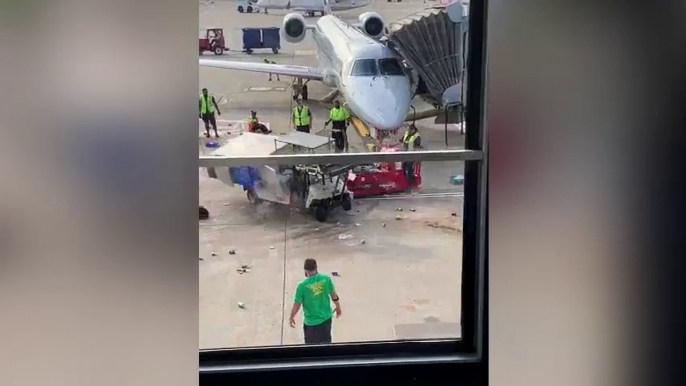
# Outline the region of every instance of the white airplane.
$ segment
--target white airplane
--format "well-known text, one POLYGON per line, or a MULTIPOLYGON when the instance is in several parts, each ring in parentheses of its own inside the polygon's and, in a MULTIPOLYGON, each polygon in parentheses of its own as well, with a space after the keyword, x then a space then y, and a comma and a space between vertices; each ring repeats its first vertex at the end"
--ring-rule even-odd
MULTIPOLYGON (((256 4, 260 9, 264 9, 266 14, 267 9, 287 10, 291 10, 299 12, 304 12, 310 16, 314 16, 316 12, 320 12, 322 16, 326 14, 326 6, 324 0, 258 0, 256 4)), ((371 4, 371 1, 353 0, 338 0, 329 5, 332 11, 341 11, 354 9, 364 7, 371 4)))
POLYGON ((284 16, 282 32, 284 39, 291 43, 298 43, 303 40, 308 30, 313 34, 320 66, 314 67, 247 62, 227 61, 212 59, 198 59, 201 66, 275 74, 294 77, 297 83, 294 87, 294 98, 301 94, 303 81, 316 80, 336 89, 345 99, 348 107, 355 116, 372 126, 380 130, 394 129, 401 126, 409 110, 412 96, 411 82, 397 56, 392 50, 376 40, 384 34, 384 23, 380 15, 374 12, 365 12, 359 16, 359 25, 354 26, 334 16, 329 14, 320 18, 314 26, 308 26, 302 14, 292 13, 284 16))

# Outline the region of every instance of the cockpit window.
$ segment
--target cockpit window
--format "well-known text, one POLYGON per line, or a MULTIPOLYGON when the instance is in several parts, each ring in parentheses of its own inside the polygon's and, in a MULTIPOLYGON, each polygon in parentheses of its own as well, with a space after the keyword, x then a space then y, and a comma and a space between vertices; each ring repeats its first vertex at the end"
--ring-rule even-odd
POLYGON ((405 75, 402 67, 398 61, 394 58, 389 58, 385 59, 379 59, 379 66, 381 75, 398 76, 405 75))
POLYGON ((355 61, 351 72, 351 76, 378 76, 378 70, 376 62, 374 59, 362 59, 355 61))

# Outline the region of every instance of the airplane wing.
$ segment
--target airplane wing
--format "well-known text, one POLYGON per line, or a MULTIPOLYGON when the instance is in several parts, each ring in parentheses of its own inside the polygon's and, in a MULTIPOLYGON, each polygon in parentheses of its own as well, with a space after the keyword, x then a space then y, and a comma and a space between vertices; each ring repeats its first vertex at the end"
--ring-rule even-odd
POLYGON ((299 78, 317 80, 322 81, 325 76, 325 72, 318 68, 303 66, 274 64, 251 62, 229 61, 210 59, 199 59, 199 65, 201 66, 235 70, 275 74, 299 78))

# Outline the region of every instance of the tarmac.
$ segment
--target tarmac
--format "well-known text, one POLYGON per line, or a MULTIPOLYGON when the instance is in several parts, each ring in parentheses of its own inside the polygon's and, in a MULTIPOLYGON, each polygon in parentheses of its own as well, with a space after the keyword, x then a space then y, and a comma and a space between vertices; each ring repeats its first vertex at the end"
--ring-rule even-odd
MULTIPOLYGON (((451 175, 462 174, 463 162, 422 162, 422 189, 415 195, 407 194, 355 200, 353 210, 347 213, 337 208, 326 223, 318 223, 311 214, 293 208, 268 204, 252 206, 240 187, 230 187, 207 177, 206 170, 199 170, 200 204, 209 209, 211 218, 200 222, 199 256, 200 288, 200 348, 241 347, 302 343, 302 315, 297 316, 298 326, 294 330, 287 323, 296 284, 304 277, 302 267, 305 258, 314 257, 319 263, 320 271, 328 274, 339 273, 333 279, 342 300, 343 316, 333 324, 333 342, 348 342, 456 337, 460 336, 461 224, 462 188, 449 183, 451 175), (245 265, 250 267, 244 274, 236 271, 245 265)), ((217 97, 222 114, 218 119, 221 137, 238 130, 234 122, 248 118, 252 109, 276 134, 286 134, 292 130, 290 120, 293 104, 288 77, 268 81, 267 74, 200 68, 199 83, 217 97)), ((280 26, 287 11, 270 10, 269 15, 237 13, 235 1, 217 1, 212 4, 200 4, 200 28, 223 28, 231 51, 220 57, 228 60, 261 61, 265 58, 280 64, 316 65, 313 40, 308 35, 302 43, 294 45, 282 41, 282 49, 277 55, 266 49, 249 55, 241 52, 241 28, 280 26)), ((453 124, 448 126, 448 143, 446 147, 444 126, 432 124, 432 119, 417 122, 425 149, 463 149, 464 138, 453 124)), ((388 22, 420 10, 432 2, 411 1, 398 3, 377 2, 369 7, 337 13, 342 18, 354 21, 360 13, 372 10, 378 13, 388 22)), ((313 113, 313 132, 328 135, 323 129, 327 108, 311 100, 308 104, 313 113)), ((331 90, 317 82, 309 82, 310 99, 322 98, 331 90)), ((350 151, 367 151, 362 140, 351 127, 349 131, 350 151)), ((199 122, 200 150, 204 149, 203 124, 199 122)), ((203 57, 220 58, 206 52, 203 57)))

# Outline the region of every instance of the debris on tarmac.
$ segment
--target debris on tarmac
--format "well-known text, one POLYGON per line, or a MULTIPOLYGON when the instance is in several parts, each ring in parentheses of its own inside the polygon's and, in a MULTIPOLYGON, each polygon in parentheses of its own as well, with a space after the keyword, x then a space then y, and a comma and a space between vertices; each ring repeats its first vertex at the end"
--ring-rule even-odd
POLYGON ((416 212, 416 210, 417 209, 413 208, 408 209, 412 212, 416 212))
POLYGON ((233 249, 230 249, 229 252, 230 255, 235 255, 236 253, 237 252, 233 249))
POLYGON ((360 226, 362 225, 359 223, 354 224, 359 227, 360 226))
POLYGON ((319 228, 315 228, 315 231, 319 231, 320 229, 319 228))
POLYGON ((403 211, 403 209, 399 207, 398 208, 397 206, 396 211, 403 211))
POLYGON ((217 253, 213 251, 212 253, 211 251, 211 256, 217 256, 217 253))
POLYGON ((366 244, 366 240, 364 239, 363 238, 360 242, 361 246, 362 245, 366 244))
POLYGON ((399 215, 395 217, 395 220, 402 220, 402 217, 399 215))
POLYGON ((339 234, 338 238, 339 240, 343 240, 352 239, 354 236, 350 234, 339 234))
POLYGON ((335 271, 333 271, 332 274, 332 276, 339 277, 340 277, 340 276, 339 272, 335 271))
POLYGON ((452 212, 451 215, 451 216, 456 217, 457 215, 457 213, 456 212, 452 212))
POLYGON ((238 302, 237 304, 239 308, 244 309, 246 308, 244 303, 242 302, 238 302))
POLYGON ((382 227, 386 227, 386 223, 382 223, 382 227))
POLYGON ((273 250, 276 248, 273 246, 268 247, 271 249, 269 250, 273 250))
POLYGON ((199 256, 199 261, 204 261, 204 259, 200 257, 199 256))

